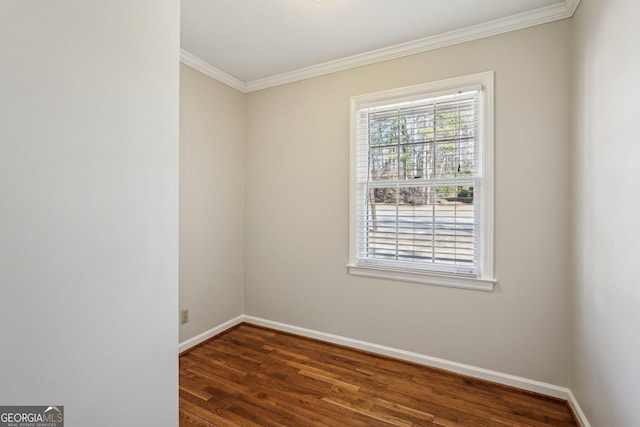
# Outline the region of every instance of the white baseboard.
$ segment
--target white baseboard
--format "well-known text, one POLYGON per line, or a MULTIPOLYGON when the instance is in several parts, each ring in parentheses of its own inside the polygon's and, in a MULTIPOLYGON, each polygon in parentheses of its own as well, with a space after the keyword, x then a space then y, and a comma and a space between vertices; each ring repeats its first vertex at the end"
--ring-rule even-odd
POLYGON ((182 352, 238 324, 245 322, 324 341, 419 364, 449 371, 549 396, 567 400, 582 427, 591 427, 571 390, 568 388, 499 372, 412 352, 322 332, 273 321, 253 316, 241 315, 217 326, 203 333, 180 344, 178 351, 182 352))
POLYGON ((179 344, 179 354, 213 337, 218 334, 223 332, 245 321, 245 315, 241 315, 237 317, 227 321, 212 328, 202 333, 179 344))
POLYGON ((326 333, 245 315, 244 318, 246 322, 329 342, 366 351, 441 369, 530 391, 558 398, 568 400, 569 388, 567 388, 481 368, 394 348, 326 333))
POLYGON ((575 396, 570 389, 568 392, 568 403, 577 419, 581 427, 592 427, 588 421, 577 400, 575 396))

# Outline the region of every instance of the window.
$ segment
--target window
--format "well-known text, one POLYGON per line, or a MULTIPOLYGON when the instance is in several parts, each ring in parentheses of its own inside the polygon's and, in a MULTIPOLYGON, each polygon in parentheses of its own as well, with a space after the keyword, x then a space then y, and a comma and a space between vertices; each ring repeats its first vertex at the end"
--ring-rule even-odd
POLYGON ((493 277, 493 72, 488 72, 433 83, 353 97, 351 103, 351 216, 349 273, 358 275, 485 290, 492 290, 495 281, 493 277))

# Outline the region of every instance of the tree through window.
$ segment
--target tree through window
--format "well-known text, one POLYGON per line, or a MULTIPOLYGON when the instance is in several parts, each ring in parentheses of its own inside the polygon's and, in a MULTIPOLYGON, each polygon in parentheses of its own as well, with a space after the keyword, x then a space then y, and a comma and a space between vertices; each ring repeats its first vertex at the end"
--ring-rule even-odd
POLYGON ((492 211, 487 209, 487 196, 492 206, 492 182, 487 184, 486 173, 493 154, 484 148, 486 136, 486 107, 483 92, 487 75, 472 85, 465 84, 431 92, 429 85, 400 89, 396 97, 393 91, 352 98, 352 242, 351 265, 368 266, 479 277, 490 269, 486 262, 489 258, 483 240, 493 238, 487 235, 485 221, 492 221, 492 211))

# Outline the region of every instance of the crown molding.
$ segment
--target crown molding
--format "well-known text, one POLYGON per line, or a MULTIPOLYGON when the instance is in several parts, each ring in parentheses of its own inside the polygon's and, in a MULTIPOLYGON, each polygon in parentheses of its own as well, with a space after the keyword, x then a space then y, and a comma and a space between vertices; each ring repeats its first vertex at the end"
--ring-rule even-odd
POLYGON ((181 49, 180 54, 180 62, 198 71, 235 89, 244 93, 246 92, 245 83, 229 74, 217 68, 184 50, 181 49))
POLYGON ((569 15, 569 17, 573 17, 574 14, 577 8, 580 3, 580 0, 564 0, 565 6, 569 15))
MULTIPOLYGON (((371 51, 289 72, 247 82, 246 87, 247 92, 251 92, 349 69, 419 53, 504 33, 564 19, 570 17, 567 3, 561 2, 546 7, 477 25, 384 48, 371 51)), ((571 3, 577 0, 564 0, 571 3)))
POLYGON ((505 33, 572 17, 581 0, 564 0, 545 7, 461 29, 419 39, 347 57, 315 65, 292 71, 246 82, 240 80, 220 70, 185 51, 181 49, 181 62, 235 89, 245 93, 256 91, 325 75, 375 63, 399 58, 432 50, 505 33))

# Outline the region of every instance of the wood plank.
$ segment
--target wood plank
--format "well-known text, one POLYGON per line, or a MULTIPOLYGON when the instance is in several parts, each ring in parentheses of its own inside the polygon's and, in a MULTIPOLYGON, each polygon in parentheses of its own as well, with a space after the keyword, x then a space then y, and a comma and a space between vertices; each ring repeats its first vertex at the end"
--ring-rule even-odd
POLYGON ((242 324, 180 356, 180 427, 243 426, 346 426, 359 427, 382 426, 435 426, 448 427, 471 426, 577 426, 566 402, 494 383, 290 334, 248 324, 242 324))

